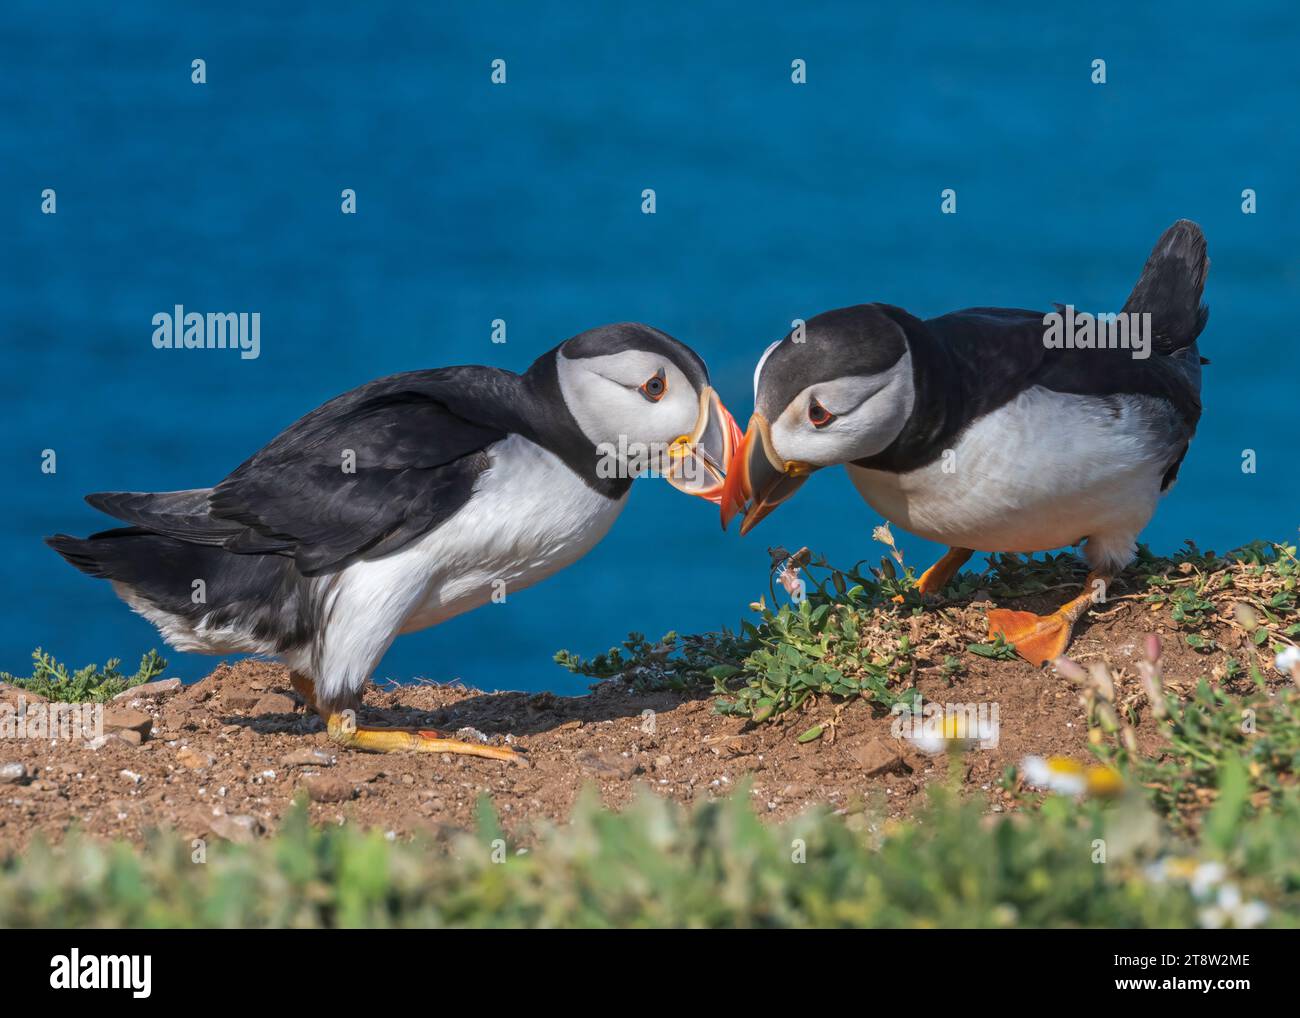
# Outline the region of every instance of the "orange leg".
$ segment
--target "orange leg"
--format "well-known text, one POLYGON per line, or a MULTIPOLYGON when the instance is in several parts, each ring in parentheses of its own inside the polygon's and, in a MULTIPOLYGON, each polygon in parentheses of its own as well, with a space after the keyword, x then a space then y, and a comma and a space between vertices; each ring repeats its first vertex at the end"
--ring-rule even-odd
POLYGON ((918 590, 923 594, 939 593, 973 554, 973 549, 955 548, 949 549, 938 561, 924 572, 917 582, 918 590))
POLYGON ((404 751, 469 755, 519 764, 528 766, 527 758, 507 747, 499 747, 444 738, 437 732, 410 728, 381 728, 357 724, 353 712, 325 711, 317 704, 314 683, 309 677, 291 671, 291 684, 308 705, 325 719, 329 738, 341 746, 368 752, 400 752, 404 751))
POLYGON ((989 636, 1002 635, 1006 642, 1013 644, 1021 657, 1037 666, 1061 656, 1069 645, 1074 625, 1097 599, 1099 591, 1103 596, 1109 578, 1091 572, 1085 583, 1085 591, 1050 615, 1040 616, 1027 612, 997 609, 988 612, 989 636))
MULTIPOLYGON (((948 550, 940 559, 923 573, 917 583, 917 589, 923 595, 939 593, 973 554, 973 550, 953 547, 948 550)), ((893 599, 901 603, 904 599, 901 595, 893 599)))

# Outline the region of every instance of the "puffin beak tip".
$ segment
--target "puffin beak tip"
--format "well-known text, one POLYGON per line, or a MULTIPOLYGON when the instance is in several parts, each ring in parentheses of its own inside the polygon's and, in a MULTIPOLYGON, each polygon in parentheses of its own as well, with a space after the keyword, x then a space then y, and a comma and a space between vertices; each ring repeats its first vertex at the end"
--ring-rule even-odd
POLYGON ((810 471, 805 465, 781 463, 772 451, 769 426, 764 417, 756 413, 752 417, 737 451, 732 469, 728 472, 722 495, 721 514, 724 531, 733 517, 739 513, 744 515, 739 532, 743 537, 801 486, 810 471))

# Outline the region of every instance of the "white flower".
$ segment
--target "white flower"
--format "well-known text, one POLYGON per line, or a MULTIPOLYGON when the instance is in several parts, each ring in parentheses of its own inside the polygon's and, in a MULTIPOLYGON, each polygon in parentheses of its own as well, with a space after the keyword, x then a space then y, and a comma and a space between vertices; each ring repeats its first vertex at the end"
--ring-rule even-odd
POLYGON ((1238 887, 1234 884, 1224 884, 1220 886, 1216 904, 1202 909, 1199 916, 1203 928, 1218 929, 1228 926, 1241 929, 1258 926, 1267 919, 1269 912, 1268 907, 1259 901, 1243 902, 1238 887))
POLYGON ((908 737, 915 747, 924 753, 932 755, 942 753, 947 747, 946 739, 942 735, 932 731, 928 732, 924 731, 908 737))
POLYGON ((1055 757, 1049 760, 1036 756, 1027 756, 1022 762, 1021 771, 1027 784, 1062 794, 1078 796, 1083 795, 1087 788, 1086 773, 1082 766, 1067 758, 1055 757))
POLYGON ((1226 868, 1219 862, 1206 862, 1198 865, 1190 878, 1189 885, 1194 895, 1199 898, 1204 898, 1213 890, 1221 884, 1227 874, 1226 868))
POLYGON ((1293 646, 1287 646, 1284 650, 1277 654, 1275 660, 1275 666, 1280 673, 1286 676, 1291 676, 1293 669, 1300 665, 1300 648, 1293 646))

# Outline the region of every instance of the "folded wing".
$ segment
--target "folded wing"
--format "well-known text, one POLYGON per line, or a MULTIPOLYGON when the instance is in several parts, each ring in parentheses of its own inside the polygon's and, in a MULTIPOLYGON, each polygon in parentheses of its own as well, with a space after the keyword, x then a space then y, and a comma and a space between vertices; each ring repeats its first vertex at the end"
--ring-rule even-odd
POLYGON ((441 524, 469 500, 477 476, 490 466, 486 448, 508 434, 503 420, 471 420, 466 415, 467 390, 487 382, 499 388, 505 381, 482 375, 487 369, 453 368, 394 375, 362 386, 331 401, 296 422, 214 488, 160 493, 99 493, 86 497, 91 505, 127 523, 189 543, 219 546, 234 553, 292 555, 301 574, 309 576, 332 571, 360 558, 376 557, 396 550, 441 524))

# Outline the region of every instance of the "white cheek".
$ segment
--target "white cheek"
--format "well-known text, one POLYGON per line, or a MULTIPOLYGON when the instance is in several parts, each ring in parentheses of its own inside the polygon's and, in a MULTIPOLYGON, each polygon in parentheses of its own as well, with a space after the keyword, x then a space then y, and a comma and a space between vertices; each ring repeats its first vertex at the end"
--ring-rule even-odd
MULTIPOLYGON (((574 364, 561 361, 560 370, 561 390, 571 413, 586 437, 596 445, 608 443, 620 448, 630 444, 647 445, 672 442, 676 437, 693 431, 698 413, 698 399, 684 376, 674 368, 667 370, 668 392, 659 403, 651 403, 638 390, 617 383, 574 364)), ((656 367, 646 371, 648 378, 656 367)))
POLYGON ((561 393, 570 412, 587 438, 597 444, 618 439, 621 421, 626 415, 623 403, 624 390, 607 380, 585 370, 573 369, 566 371, 561 367, 561 393))
MULTIPOLYGON (((821 429, 815 428, 807 418, 808 389, 795 399, 772 426, 772 437, 775 450, 782 459, 826 466, 848 462, 877 454, 897 438, 912 411, 914 398, 911 371, 910 355, 906 354, 884 374, 884 385, 849 413, 839 417, 830 425, 821 429)), ((883 379, 877 375, 874 379, 844 379, 838 396, 853 385, 878 387, 883 379)), ((809 387, 828 393, 828 403, 833 406, 827 385, 809 387)))
POLYGON ((677 389, 669 395, 674 401, 671 408, 665 407, 669 412, 665 414, 665 431, 669 432, 661 440, 670 442, 683 435, 689 435, 694 431, 700 411, 699 396, 689 385, 683 375, 677 389))

